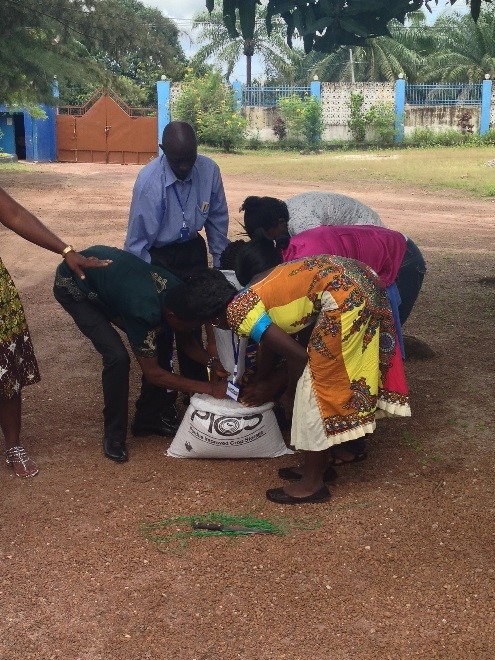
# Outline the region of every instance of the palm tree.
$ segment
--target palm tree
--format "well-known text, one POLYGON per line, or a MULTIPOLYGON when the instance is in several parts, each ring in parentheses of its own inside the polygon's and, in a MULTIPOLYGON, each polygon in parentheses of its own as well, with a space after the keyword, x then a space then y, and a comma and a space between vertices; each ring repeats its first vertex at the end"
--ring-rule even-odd
POLYGON ((291 49, 286 42, 286 24, 281 20, 272 19, 272 32, 268 37, 265 21, 267 8, 257 5, 256 20, 253 39, 245 40, 240 36, 234 39, 230 36, 224 24, 222 12, 216 5, 212 13, 202 12, 193 18, 193 28, 199 29, 198 41, 203 44, 194 57, 193 64, 197 62, 201 63, 210 58, 214 58, 217 63, 226 66, 226 79, 230 77, 237 63, 244 54, 246 58, 246 85, 251 86, 251 60, 255 53, 260 57, 264 64, 266 70, 272 77, 274 72, 287 83, 294 83, 294 69, 301 56, 300 51, 291 49))
POLYGON ((379 37, 367 39, 365 45, 353 47, 341 47, 333 53, 326 55, 319 55, 313 52, 306 57, 311 64, 310 72, 325 81, 372 82, 394 81, 401 73, 411 82, 416 81, 420 75, 425 57, 433 49, 433 39, 422 12, 410 12, 407 27, 395 20, 389 21, 388 28, 391 36, 379 37))
POLYGON ((455 82, 478 82, 483 79, 485 74, 489 74, 493 78, 495 74, 495 12, 491 10, 482 11, 476 24, 470 15, 460 16, 439 17, 434 26, 437 37, 436 49, 426 61, 425 80, 432 81, 455 82))

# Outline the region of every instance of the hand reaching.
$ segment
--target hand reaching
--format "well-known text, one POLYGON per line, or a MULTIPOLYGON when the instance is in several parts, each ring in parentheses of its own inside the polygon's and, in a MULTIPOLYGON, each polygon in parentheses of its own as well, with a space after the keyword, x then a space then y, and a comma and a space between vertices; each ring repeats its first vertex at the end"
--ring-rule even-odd
POLYGON ((261 405, 269 401, 273 401, 276 393, 273 389, 272 385, 268 380, 257 381, 255 380, 245 384, 242 388, 240 399, 241 403, 247 406, 253 407, 261 405))
POLYGON ((217 399, 222 399, 227 398, 226 392, 227 390, 227 379, 221 380, 210 381, 211 389, 211 396, 217 399))
POLYGON ((226 371, 219 359, 216 359, 213 364, 210 370, 210 380, 213 381, 221 380, 225 380, 229 377, 230 373, 226 371))

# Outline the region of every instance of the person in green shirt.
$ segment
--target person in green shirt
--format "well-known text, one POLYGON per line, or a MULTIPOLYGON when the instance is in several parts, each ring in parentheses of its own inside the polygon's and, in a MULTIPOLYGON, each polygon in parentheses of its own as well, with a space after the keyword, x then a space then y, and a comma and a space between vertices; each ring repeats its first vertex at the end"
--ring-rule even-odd
MULTIPOLYGON (((193 393, 205 393, 221 399, 225 397, 227 375, 217 357, 211 355, 193 336, 193 331, 200 325, 195 321, 183 321, 167 308, 167 298, 174 289, 180 289, 185 286, 180 279, 162 267, 149 264, 132 254, 116 248, 104 246, 96 246, 80 251, 83 256, 112 261, 106 268, 87 271, 85 280, 78 279, 64 262, 57 267, 54 288, 55 298, 72 317, 82 333, 88 337, 102 357, 103 365, 102 379, 104 403, 104 431, 103 448, 105 456, 117 462, 128 461, 126 441, 127 433, 130 359, 128 352, 114 325, 125 333, 146 380, 159 387, 193 393), (210 368, 215 377, 209 382, 197 381, 172 373, 159 366, 158 357, 157 338, 162 332, 176 332, 176 340, 192 359, 210 368)), ((170 364, 170 359, 162 363, 170 364)))

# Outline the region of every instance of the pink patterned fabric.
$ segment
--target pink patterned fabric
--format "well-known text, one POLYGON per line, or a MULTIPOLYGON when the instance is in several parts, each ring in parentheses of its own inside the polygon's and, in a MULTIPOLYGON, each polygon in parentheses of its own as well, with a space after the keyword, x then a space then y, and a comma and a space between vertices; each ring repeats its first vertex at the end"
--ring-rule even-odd
POLYGON ((354 225, 336 226, 323 226, 312 228, 291 237, 289 246, 281 252, 284 262, 322 254, 335 255, 355 259, 364 263, 372 268, 380 278, 382 284, 386 287, 390 286, 395 280, 406 250, 406 239, 404 235, 396 231, 380 227, 368 225, 354 225))

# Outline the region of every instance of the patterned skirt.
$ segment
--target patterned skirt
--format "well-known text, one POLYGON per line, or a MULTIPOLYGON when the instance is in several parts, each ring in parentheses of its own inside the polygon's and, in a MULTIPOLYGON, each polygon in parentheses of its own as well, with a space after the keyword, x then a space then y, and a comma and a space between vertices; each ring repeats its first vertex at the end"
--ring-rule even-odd
POLYGON ((291 443, 297 449, 309 451, 322 451, 334 445, 361 437, 374 431, 377 418, 385 416, 410 416, 408 391, 395 328, 385 294, 382 302, 378 305, 365 300, 344 310, 337 308, 331 296, 323 295, 321 311, 312 333, 308 347, 308 363, 298 382, 294 404, 291 443))
POLYGON ((41 379, 22 304, 14 284, 6 268, 0 258, 0 397, 10 399, 19 394, 22 387, 35 383, 41 379))

